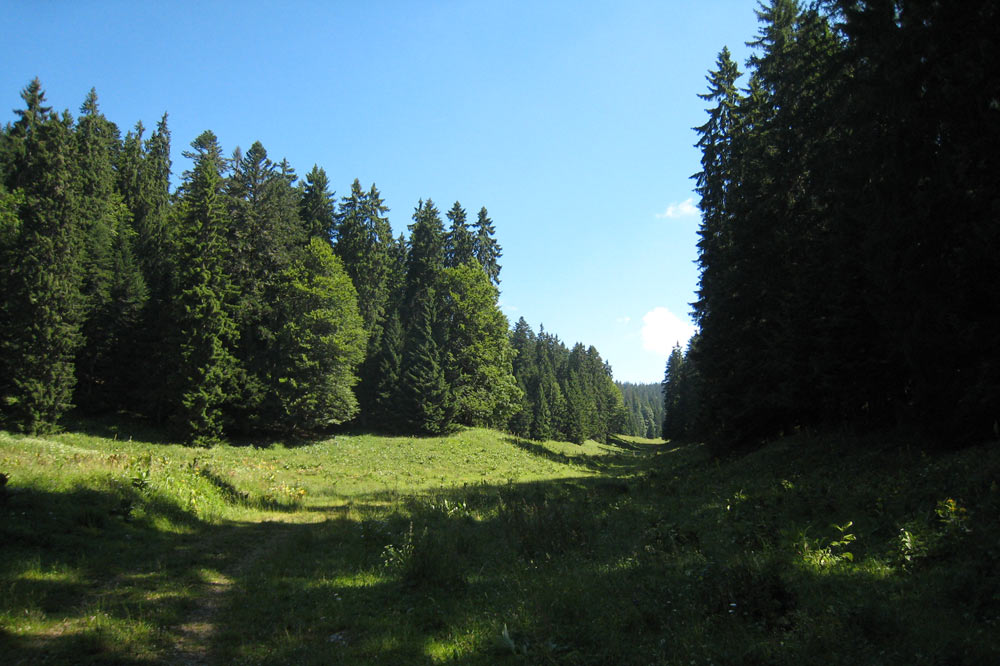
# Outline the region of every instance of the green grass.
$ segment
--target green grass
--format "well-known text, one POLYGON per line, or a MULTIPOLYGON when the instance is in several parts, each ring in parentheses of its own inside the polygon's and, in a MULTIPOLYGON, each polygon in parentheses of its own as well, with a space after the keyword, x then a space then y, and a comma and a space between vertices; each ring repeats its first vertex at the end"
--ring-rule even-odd
POLYGON ((348 663, 730 664, 735 663, 991 663, 1000 658, 1000 491, 997 487, 1000 453, 995 445, 937 454, 924 453, 899 435, 859 439, 788 438, 740 458, 713 461, 702 446, 623 439, 607 445, 527 442, 478 428, 435 439, 345 434, 321 442, 188 449, 167 442, 136 424, 85 421, 66 434, 39 439, 0 433, 0 471, 10 476, 0 509, 0 663, 348 663))

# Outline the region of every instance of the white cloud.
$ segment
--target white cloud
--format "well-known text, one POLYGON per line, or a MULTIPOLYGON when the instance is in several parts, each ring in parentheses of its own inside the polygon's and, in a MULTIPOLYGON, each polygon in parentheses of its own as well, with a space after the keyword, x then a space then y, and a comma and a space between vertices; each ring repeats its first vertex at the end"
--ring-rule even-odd
POLYGON ((624 316, 616 319, 616 322, 620 324, 626 325, 630 323, 631 319, 632 318, 628 316, 624 316))
POLYGON ((686 347, 688 341, 697 329, 690 320, 680 318, 665 307, 659 306, 648 312, 643 316, 641 334, 643 348, 648 351, 656 353, 665 360, 675 345, 680 344, 682 348, 686 347))
POLYGON ((695 216, 699 214, 699 210, 695 204, 693 196, 679 203, 671 203, 663 213, 656 214, 657 219, 672 219, 684 217, 695 216))

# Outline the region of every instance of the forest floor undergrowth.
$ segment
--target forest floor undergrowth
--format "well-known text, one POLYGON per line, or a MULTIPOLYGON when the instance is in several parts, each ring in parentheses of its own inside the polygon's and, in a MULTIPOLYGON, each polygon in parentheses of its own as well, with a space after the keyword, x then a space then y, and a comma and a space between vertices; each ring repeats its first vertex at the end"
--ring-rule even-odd
POLYGON ((329 664, 524 663, 605 664, 992 663, 1000 659, 1000 448, 995 443, 948 452, 930 451, 900 433, 864 437, 795 435, 736 458, 713 459, 704 446, 622 438, 603 444, 537 443, 477 428, 434 439, 346 433, 320 441, 189 448, 170 443, 156 432, 124 419, 74 422, 64 434, 37 438, 0 432, 0 472, 9 477, 0 501, 0 663, 329 664))

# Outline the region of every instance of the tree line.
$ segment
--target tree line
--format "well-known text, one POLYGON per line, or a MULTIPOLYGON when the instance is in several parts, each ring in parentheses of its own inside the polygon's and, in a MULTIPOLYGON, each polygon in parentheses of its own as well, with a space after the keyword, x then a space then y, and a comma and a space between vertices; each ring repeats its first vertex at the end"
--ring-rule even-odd
POLYGON ((622 392, 626 414, 625 424, 621 432, 624 434, 651 439, 661 438, 662 427, 665 411, 662 385, 657 383, 641 384, 625 382, 617 384, 622 392))
POLYGON ((1000 79, 994 70, 1000 50, 996 34, 1000 3, 923 0, 831 0, 804 5, 794 0, 769 0, 758 8, 760 27, 744 78, 728 50, 722 49, 702 97, 709 105, 707 123, 697 128, 702 168, 695 177, 702 215, 699 245, 700 283, 694 310, 700 331, 687 350, 674 350, 666 370, 664 435, 707 438, 726 451, 801 428, 914 426, 945 441, 959 442, 997 437, 1000 414, 1000 296, 996 284, 1000 269, 1000 79))
POLYGON ((525 346, 498 307, 502 250, 485 207, 471 221, 458 201, 443 216, 430 198, 417 203, 407 237, 394 235, 383 199, 374 184, 366 189, 356 180, 338 202, 323 169, 315 165, 301 180, 287 160, 273 161, 259 141, 226 157, 213 132, 202 132, 184 154, 192 164, 171 192, 170 134, 166 114, 148 136, 141 122, 124 135, 100 111, 95 91, 89 92, 77 118, 51 110, 37 78, 22 91, 24 105, 0 135, 0 416, 5 427, 46 433, 74 406, 87 415, 124 410, 169 424, 186 443, 208 444, 234 433, 314 433, 348 421, 385 431, 438 435, 458 424, 506 428, 527 436, 603 437, 614 429, 622 398, 595 349, 569 351, 546 333, 525 346))

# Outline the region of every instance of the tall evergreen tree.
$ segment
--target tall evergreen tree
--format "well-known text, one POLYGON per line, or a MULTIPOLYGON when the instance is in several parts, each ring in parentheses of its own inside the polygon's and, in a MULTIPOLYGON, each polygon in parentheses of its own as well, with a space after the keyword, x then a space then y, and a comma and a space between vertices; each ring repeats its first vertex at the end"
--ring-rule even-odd
POLYGON ((77 355, 76 370, 78 381, 76 396, 78 405, 91 410, 102 410, 127 406, 135 389, 133 365, 140 357, 134 343, 147 294, 146 285, 134 252, 135 234, 131 225, 131 216, 116 186, 115 164, 121 149, 117 128, 99 112, 96 92, 92 89, 82 106, 75 133, 77 154, 76 174, 79 202, 79 222, 83 239, 83 280, 82 291, 85 313, 82 329, 85 340, 77 355))
POLYGON ((397 412, 395 403, 403 370, 402 358, 404 339, 398 312, 393 312, 386 323, 379 341, 379 348, 373 358, 376 369, 375 376, 377 382, 373 391, 373 398, 369 416, 369 423, 382 430, 394 431, 401 425, 400 416, 397 412))
POLYGON ((357 381, 355 370, 364 358, 366 338, 353 284, 327 240, 313 237, 306 249, 302 261, 286 270, 279 284, 277 307, 278 320, 284 322, 275 335, 276 381, 274 386, 281 412, 273 424, 286 430, 317 431, 346 421, 356 415, 358 404, 352 388, 357 381))
POLYGON ((387 290, 387 274, 389 253, 392 241, 391 227, 385 215, 388 211, 374 183, 367 192, 363 191, 359 181, 355 178, 349 195, 342 198, 336 220, 337 230, 335 252, 341 259, 357 290, 362 314, 369 335, 375 334, 384 321, 388 295, 387 290))
POLYGON ((205 131, 191 144, 193 150, 184 154, 194 161, 193 169, 185 174, 181 190, 182 226, 178 231, 176 252, 177 270, 175 291, 172 307, 175 323, 172 350, 175 360, 171 385, 174 404, 174 421, 185 442, 199 445, 212 443, 222 438, 224 422, 222 406, 232 394, 236 365, 232 352, 237 340, 238 332, 232 314, 235 293, 226 269, 227 251, 226 232, 228 227, 222 191, 223 185, 224 160, 214 132, 205 131))
POLYGON ((336 231, 336 209, 334 197, 334 193, 329 190, 329 184, 326 172, 315 164, 312 170, 307 174, 303 188, 299 214, 303 225, 309 238, 320 238, 332 244, 336 231))
POLYGON ((237 149, 231 162, 232 171, 224 186, 228 208, 227 233, 229 250, 225 267, 239 296, 233 315, 237 326, 239 342, 234 351, 240 374, 238 393, 234 394, 228 408, 239 428, 246 430, 257 429, 280 418, 278 406, 274 399, 279 365, 285 362, 278 357, 274 339, 283 322, 277 311, 282 279, 290 279, 285 273, 299 257, 305 236, 298 217, 299 193, 293 186, 295 176, 286 163, 276 164, 269 159, 263 146, 256 141, 244 155, 237 149))
MULTIPOLYGON (((438 210, 432 200, 418 202, 413 215, 413 223, 409 225, 410 237, 406 276, 406 303, 411 304, 415 302, 418 296, 429 289, 435 289, 441 272, 445 267, 445 234, 438 210)), ((416 312, 411 310, 411 316, 415 316, 416 312)))
POLYGON ((26 108, 17 112, 19 118, 9 133, 13 163, 8 173, 7 189, 20 192, 17 218, 19 222, 11 244, 18 268, 6 278, 0 352, 10 373, 1 407, 12 424, 31 433, 53 430, 62 414, 71 406, 75 377, 74 358, 81 342, 80 325, 83 314, 80 231, 77 225, 78 206, 73 185, 74 149, 71 132, 73 123, 68 113, 60 118, 44 105, 45 97, 37 78, 21 92, 26 108))
POLYGON ((499 276, 501 269, 499 259, 502 255, 502 248, 494 237, 495 229, 492 221, 489 217, 487 211, 484 206, 479 212, 474 226, 475 232, 473 242, 473 251, 476 258, 494 285, 499 286, 500 281, 499 276))
POLYGON ((400 423, 407 431, 433 435, 445 433, 452 426, 453 406, 450 392, 440 360, 440 353, 434 332, 437 319, 435 294, 432 288, 418 293, 413 305, 414 317, 405 339, 401 377, 396 401, 400 423))
POLYGON ((444 270, 441 277, 443 327, 447 330, 446 343, 442 356, 446 375, 453 397, 456 421, 465 425, 499 427, 504 425, 520 405, 521 395, 512 371, 513 354, 508 337, 508 323, 497 303, 499 293, 483 272, 469 263, 444 270))
POLYGON ((452 225, 445 238, 445 263, 447 267, 455 267, 474 260, 474 239, 469 229, 466 219, 466 213, 457 200, 446 215, 452 225))
MULTIPOLYGON (((178 215, 171 209, 170 179, 171 175, 170 134, 165 113, 150 138, 143 140, 144 129, 140 121, 126 136, 116 164, 117 188, 128 211, 132 229, 132 248, 148 293, 141 314, 141 320, 128 332, 122 331, 122 338, 127 338, 122 352, 127 356, 135 355, 136 362, 124 363, 125 385, 135 388, 120 391, 127 399, 129 408, 145 413, 159 422, 166 418, 166 407, 172 403, 168 385, 161 380, 173 372, 169 338, 174 324, 171 302, 174 292, 173 278, 176 261, 173 223, 177 223, 178 215)), ((120 286, 120 299, 128 299, 126 284, 139 285, 126 275, 120 286)), ((123 244, 122 253, 130 251, 123 244)), ((130 310, 123 305, 123 314, 130 310)))

